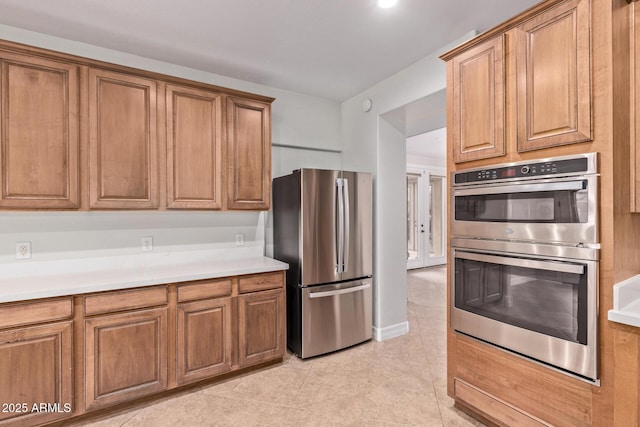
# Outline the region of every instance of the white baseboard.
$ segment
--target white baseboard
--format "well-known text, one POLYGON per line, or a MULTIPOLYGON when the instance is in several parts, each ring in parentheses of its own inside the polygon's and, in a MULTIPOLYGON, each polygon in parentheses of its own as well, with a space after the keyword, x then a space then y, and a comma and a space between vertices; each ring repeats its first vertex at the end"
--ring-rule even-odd
POLYGON ((409 333, 409 321, 404 322, 382 328, 379 328, 374 326, 372 327, 373 333, 373 338, 377 341, 382 341, 397 337, 409 333))

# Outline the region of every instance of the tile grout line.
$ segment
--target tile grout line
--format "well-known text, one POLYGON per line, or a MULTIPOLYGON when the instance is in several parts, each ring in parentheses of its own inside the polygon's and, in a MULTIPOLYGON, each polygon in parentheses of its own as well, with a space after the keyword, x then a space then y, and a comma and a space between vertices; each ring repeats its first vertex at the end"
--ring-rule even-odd
MULTIPOLYGON (((438 396, 433 376, 432 368, 431 370, 432 365, 429 359, 429 355, 427 353, 424 349, 424 346, 427 344, 424 339, 420 322, 416 315, 416 323, 418 323, 418 329, 420 329, 420 341, 421 341, 425 359, 429 370, 429 376, 431 383, 431 389, 435 398, 438 409, 440 416, 440 421, 443 427, 445 427, 445 418, 444 413, 442 408, 442 404, 438 396)), ((412 291, 414 284, 410 284, 410 280, 407 281, 409 292, 413 293, 412 291)))

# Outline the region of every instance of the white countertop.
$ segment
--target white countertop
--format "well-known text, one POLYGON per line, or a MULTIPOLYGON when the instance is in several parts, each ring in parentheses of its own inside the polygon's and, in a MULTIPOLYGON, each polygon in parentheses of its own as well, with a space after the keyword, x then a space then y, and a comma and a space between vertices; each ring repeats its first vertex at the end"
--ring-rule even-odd
POLYGON ((609 310, 608 315, 609 320, 633 326, 640 327, 640 275, 638 275, 619 283, 615 284, 614 289, 614 305, 613 309, 609 310))
POLYGON ((170 253, 152 253, 57 260, 22 263, 0 264, 0 303, 113 290, 222 277, 284 270, 288 269, 288 264, 262 256, 229 257, 217 250, 198 250, 170 253))

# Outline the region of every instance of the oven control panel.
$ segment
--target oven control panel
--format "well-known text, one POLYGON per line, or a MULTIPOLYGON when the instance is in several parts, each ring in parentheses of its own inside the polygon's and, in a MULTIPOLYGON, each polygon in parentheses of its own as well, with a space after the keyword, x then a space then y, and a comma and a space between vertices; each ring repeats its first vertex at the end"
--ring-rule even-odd
POLYGON ((588 171, 588 159, 585 157, 562 159, 525 163, 512 164, 484 169, 477 169, 458 172, 454 174, 454 184, 459 184, 492 181, 548 176, 572 174, 577 173, 584 173, 588 171))

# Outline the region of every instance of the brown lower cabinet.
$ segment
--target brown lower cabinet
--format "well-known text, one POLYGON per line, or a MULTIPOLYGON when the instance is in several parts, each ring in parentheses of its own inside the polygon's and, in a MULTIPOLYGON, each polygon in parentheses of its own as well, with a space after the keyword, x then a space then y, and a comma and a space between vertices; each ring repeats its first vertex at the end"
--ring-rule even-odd
POLYGON ((101 408, 167 389, 167 306, 153 309, 139 310, 118 314, 99 316, 85 320, 85 400, 85 408, 89 410, 101 408))
POLYGON ((110 407, 177 387, 266 362, 281 360, 284 354, 285 301, 284 296, 284 271, 198 281, 13 303, 0 304, 0 400, 0 426, 32 426, 45 425, 93 411, 110 407))
POLYGON ((55 421, 71 415, 73 408, 72 369, 72 321, 65 321, 36 326, 30 326, 11 329, 0 332, 0 377, 2 381, 0 387, 0 425, 23 426, 32 426, 55 421))
POLYGON ((176 382, 181 385, 231 371, 232 367, 232 298, 218 298, 194 302, 178 304, 177 311, 177 321, 176 382))
POLYGON ((283 357, 284 353, 284 346, 285 298, 283 289, 272 290, 240 295, 238 299, 239 359, 240 366, 248 366, 283 357))

